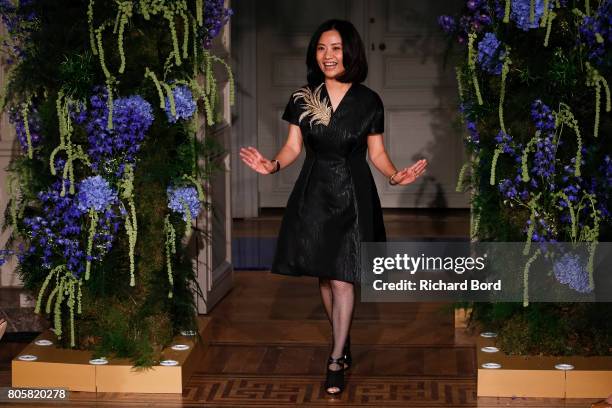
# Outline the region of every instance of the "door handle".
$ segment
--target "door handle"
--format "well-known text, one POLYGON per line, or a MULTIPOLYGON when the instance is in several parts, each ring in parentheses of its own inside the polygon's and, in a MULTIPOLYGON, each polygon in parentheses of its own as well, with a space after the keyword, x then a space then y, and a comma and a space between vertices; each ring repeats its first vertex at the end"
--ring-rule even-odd
POLYGON ((386 48, 386 44, 384 43, 380 43, 379 45, 379 49, 382 51, 384 51, 386 48))

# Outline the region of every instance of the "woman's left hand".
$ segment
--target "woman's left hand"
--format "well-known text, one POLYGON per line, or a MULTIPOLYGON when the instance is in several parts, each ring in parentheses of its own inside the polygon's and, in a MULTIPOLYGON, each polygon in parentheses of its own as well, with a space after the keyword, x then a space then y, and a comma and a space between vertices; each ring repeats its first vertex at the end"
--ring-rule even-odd
POLYGON ((411 166, 403 169, 397 172, 393 178, 393 182, 400 185, 406 185, 414 182, 417 178, 421 176, 425 173, 428 163, 426 159, 421 159, 411 166))

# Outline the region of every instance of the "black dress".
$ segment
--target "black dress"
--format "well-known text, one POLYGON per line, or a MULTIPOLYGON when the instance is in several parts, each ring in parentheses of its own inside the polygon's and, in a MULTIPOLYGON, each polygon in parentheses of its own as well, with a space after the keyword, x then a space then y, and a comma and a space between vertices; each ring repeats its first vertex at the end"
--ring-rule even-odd
POLYGON ((304 275, 329 278, 350 282, 360 282, 360 242, 386 241, 386 237, 380 202, 372 174, 366 160, 368 135, 382 133, 384 128, 384 109, 380 96, 363 84, 353 83, 334 112, 324 83, 318 86, 306 86, 293 93, 281 118, 300 127, 306 151, 305 161, 288 201, 281 225, 272 269, 273 273, 297 276, 304 275))

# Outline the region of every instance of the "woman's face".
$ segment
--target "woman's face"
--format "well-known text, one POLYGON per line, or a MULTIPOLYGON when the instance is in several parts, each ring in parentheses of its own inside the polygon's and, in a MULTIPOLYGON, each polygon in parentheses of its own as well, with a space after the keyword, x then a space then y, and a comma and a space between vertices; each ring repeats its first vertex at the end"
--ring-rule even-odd
POLYGON ((319 39, 316 50, 316 59, 319 66, 325 77, 328 79, 334 78, 342 74, 345 70, 343 63, 343 50, 342 39, 338 31, 334 30, 330 30, 322 33, 319 39))

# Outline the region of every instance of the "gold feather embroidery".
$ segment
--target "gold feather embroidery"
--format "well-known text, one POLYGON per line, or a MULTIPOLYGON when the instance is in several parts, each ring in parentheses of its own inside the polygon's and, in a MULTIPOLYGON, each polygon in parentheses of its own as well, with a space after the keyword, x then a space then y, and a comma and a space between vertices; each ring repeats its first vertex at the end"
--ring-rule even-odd
POLYGON ((320 98, 321 91, 324 84, 322 83, 313 91, 307 87, 301 88, 293 94, 295 103, 301 98, 304 102, 303 106, 305 110, 299 117, 299 123, 304 118, 311 115, 310 124, 312 128, 313 123, 328 126, 331 119, 331 115, 332 111, 330 106, 327 101, 327 96, 322 101, 320 98))

